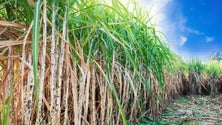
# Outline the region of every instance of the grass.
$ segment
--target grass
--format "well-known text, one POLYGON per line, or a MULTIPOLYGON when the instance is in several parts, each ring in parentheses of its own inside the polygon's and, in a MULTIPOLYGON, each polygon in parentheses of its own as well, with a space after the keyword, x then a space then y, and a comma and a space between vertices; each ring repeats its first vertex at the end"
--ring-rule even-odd
POLYGON ((194 72, 198 74, 199 75, 204 74, 202 75, 206 74, 204 75, 214 78, 218 78, 221 73, 221 62, 216 61, 212 60, 210 60, 206 63, 205 64, 200 61, 202 60, 198 59, 192 59, 191 61, 187 63, 188 71, 190 72, 194 72))
MULTIPOLYGON (((126 4, 116 0, 86 0, 78 1, 72 0, 66 1, 38 0, 34 4, 30 1, 23 0, 19 1, 8 1, 2 0, 0 3, 0 16, 5 22, 0 27, 3 31, 0 35, 0 52, 4 58, 1 58, 1 68, 0 75, 3 81, 0 85, 3 93, 1 93, 0 100, 4 100, 9 97, 7 93, 12 88, 11 85, 15 84, 15 88, 12 92, 11 101, 3 106, 14 104, 7 108, 8 114, 6 120, 10 124, 16 123, 27 124, 100 124, 130 124, 147 121, 143 117, 155 122, 165 108, 168 101, 172 100, 181 94, 182 89, 186 88, 182 82, 183 80, 180 72, 187 74, 194 72, 200 75, 204 70, 205 65, 199 60, 194 60, 187 64, 175 54, 171 51, 163 34, 156 30, 155 25, 151 23, 151 17, 149 17, 149 13, 133 0, 126 4), (134 11, 128 11, 133 8, 134 11)), ((212 66, 206 66, 210 68, 206 72, 218 78, 220 72, 214 72, 212 66)), ((0 110, 1 115, 6 111, 5 108, 0 110)))
POLYGON ((222 72, 222 66, 221 62, 213 61, 211 61, 207 63, 206 66, 205 72, 209 77, 214 78, 218 78, 219 76, 222 72))
POLYGON ((188 66, 188 71, 191 72, 197 73, 199 75, 203 73, 204 71, 205 66, 204 65, 201 61, 200 59, 192 59, 188 64, 187 68, 188 66))

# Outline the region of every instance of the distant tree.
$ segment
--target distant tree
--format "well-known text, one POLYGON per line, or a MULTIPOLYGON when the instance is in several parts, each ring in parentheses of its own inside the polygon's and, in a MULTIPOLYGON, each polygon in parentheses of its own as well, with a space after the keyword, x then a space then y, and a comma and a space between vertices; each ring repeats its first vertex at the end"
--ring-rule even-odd
POLYGON ((214 60, 219 62, 222 61, 222 52, 220 51, 215 51, 215 53, 214 51, 210 57, 211 60, 214 60))

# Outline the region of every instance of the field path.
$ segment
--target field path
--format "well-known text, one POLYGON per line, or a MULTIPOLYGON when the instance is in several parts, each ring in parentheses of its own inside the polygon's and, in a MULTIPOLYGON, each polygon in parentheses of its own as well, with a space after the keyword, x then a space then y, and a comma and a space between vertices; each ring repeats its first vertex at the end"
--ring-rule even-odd
POLYGON ((166 111, 162 114, 160 122, 165 123, 171 125, 221 125, 222 123, 222 95, 218 95, 216 96, 191 96, 181 97, 177 99, 167 107, 166 111))

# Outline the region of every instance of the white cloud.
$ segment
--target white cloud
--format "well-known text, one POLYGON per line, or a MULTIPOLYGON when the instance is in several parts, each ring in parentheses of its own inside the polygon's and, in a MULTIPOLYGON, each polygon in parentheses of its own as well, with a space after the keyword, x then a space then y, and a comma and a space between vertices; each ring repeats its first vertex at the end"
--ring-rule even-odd
POLYGON ((186 26, 186 31, 189 33, 197 35, 202 35, 205 34, 201 32, 195 29, 194 29, 187 27, 186 26))
POLYGON ((140 0, 144 6, 150 10, 150 15, 153 19, 154 23, 157 24, 157 29, 166 34, 167 38, 169 41, 172 48, 173 49, 177 49, 181 47, 186 43, 188 39, 186 36, 189 34, 199 35, 203 35, 203 33, 195 29, 191 28, 187 26, 187 20, 183 15, 180 10, 181 9, 175 8, 180 6, 176 5, 176 1, 174 0, 140 0), (173 12, 174 14, 174 18, 170 17, 170 13, 173 12), (175 5, 173 6, 169 6, 173 4, 175 5))
POLYGON ((207 36, 206 35, 205 39, 207 43, 209 42, 213 42, 214 41, 214 37, 212 35, 211 37, 207 36))
POLYGON ((179 43, 180 41, 180 46, 183 46, 187 41, 187 37, 185 36, 180 36, 180 39, 179 43))
POLYGON ((188 27, 186 23, 187 23, 187 19, 186 18, 182 16, 182 15, 181 13, 178 19, 179 23, 178 29, 179 27, 180 31, 185 32, 192 34, 199 35, 203 35, 203 33, 195 29, 193 29, 189 27, 188 27))

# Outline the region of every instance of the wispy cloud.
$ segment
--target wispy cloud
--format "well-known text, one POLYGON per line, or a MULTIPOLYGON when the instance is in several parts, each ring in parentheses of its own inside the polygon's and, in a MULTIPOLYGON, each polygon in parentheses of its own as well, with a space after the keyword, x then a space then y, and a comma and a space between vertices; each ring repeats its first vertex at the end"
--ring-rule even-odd
POLYGON ((182 13, 178 8, 178 7, 175 0, 139 0, 142 1, 143 6, 144 4, 149 10, 151 7, 151 16, 154 17, 154 21, 157 25, 158 26, 157 29, 167 34, 167 38, 169 41, 173 49, 177 49, 183 46, 187 41, 188 40, 187 35, 192 34, 197 35, 201 35, 205 34, 196 29, 190 28, 192 27, 187 26, 187 20, 182 13), (175 15, 172 17, 171 18, 170 13, 172 13, 172 11, 175 15), (173 4, 174 4, 174 6, 170 6, 173 4), (173 12, 173 11, 175 11, 177 12, 173 12))
POLYGON ((206 35, 205 40, 207 43, 212 42, 214 41, 214 37, 212 35, 211 37, 207 36, 206 35))
POLYGON ((208 35, 203 32, 199 30, 189 26, 190 21, 189 23, 188 17, 186 17, 183 13, 178 1, 176 0, 140 0, 145 7, 148 8, 148 11, 151 10, 150 14, 153 18, 154 23, 157 24, 157 30, 159 30, 166 34, 167 39, 170 43, 170 45, 173 51, 174 51, 178 54, 189 59, 199 57, 202 61, 206 61, 211 52, 209 51, 201 52, 197 49, 198 50, 192 50, 188 47, 182 47, 185 46, 187 42, 194 42, 196 41, 191 41, 193 37, 200 38, 205 41, 203 42, 212 42, 216 39, 215 38, 214 36, 208 35), (193 36, 190 38, 188 37, 193 36))
POLYGON ((179 30, 185 33, 188 33, 196 35, 201 35, 205 34, 201 32, 200 31, 187 26, 187 19, 181 14, 180 13, 178 19, 179 25, 178 26, 179 30))
POLYGON ((187 41, 187 37, 182 35, 181 37, 180 35, 180 46, 183 46, 187 41))
POLYGON ((202 35, 205 34, 201 32, 195 29, 194 29, 187 27, 186 26, 186 31, 189 33, 197 35, 202 35))

